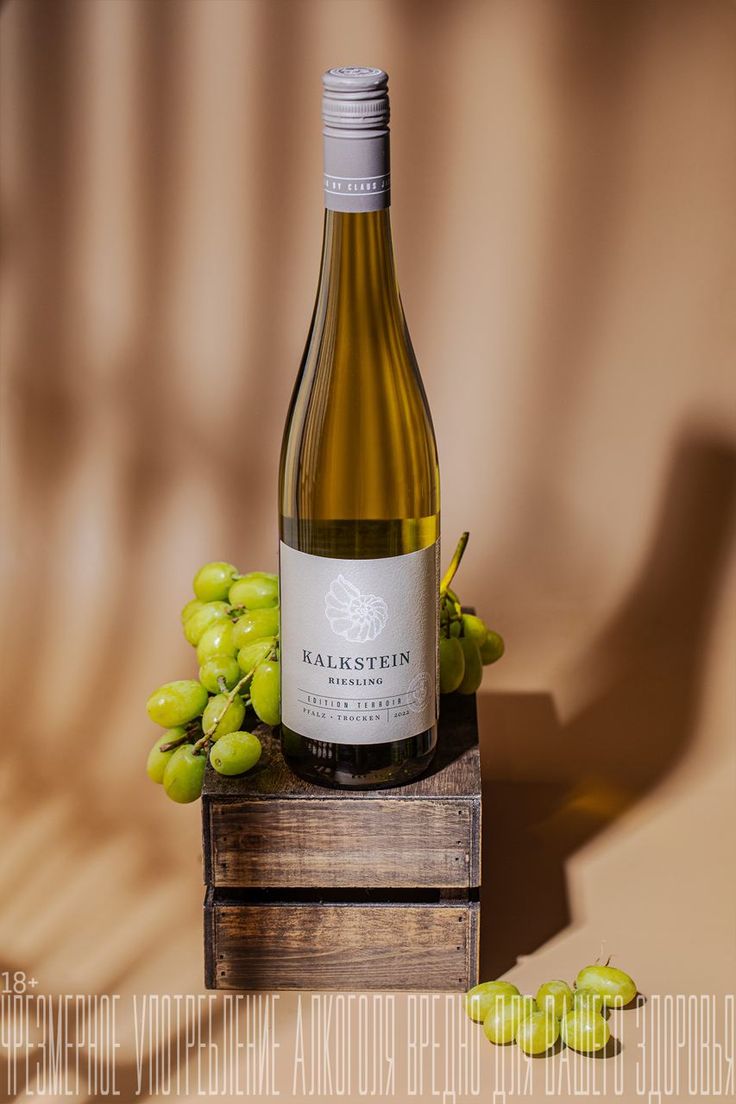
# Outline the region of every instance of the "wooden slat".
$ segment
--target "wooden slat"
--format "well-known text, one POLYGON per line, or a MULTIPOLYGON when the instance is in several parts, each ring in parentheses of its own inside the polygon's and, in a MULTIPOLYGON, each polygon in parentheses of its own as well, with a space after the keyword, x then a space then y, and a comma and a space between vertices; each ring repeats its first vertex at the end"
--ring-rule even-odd
POLYGON ((369 802, 341 796, 295 805, 293 801, 273 798, 267 805, 259 801, 211 803, 208 833, 211 862, 208 879, 215 887, 471 887, 479 884, 480 860, 472 803, 466 801, 388 799, 375 797, 369 802))
POLYGON ((297 989, 458 991, 466 989, 477 981, 477 902, 410 905, 380 904, 249 904, 221 901, 210 891, 206 907, 206 928, 210 933, 207 987, 228 990, 290 990, 297 989))
POLYGON ((430 772, 417 782, 400 787, 369 791, 345 791, 316 786, 295 776, 284 764, 277 739, 267 730, 260 733, 265 743, 262 765, 244 777, 225 778, 208 769, 203 795, 203 827, 206 883, 222 887, 288 886, 293 887, 477 887, 480 883, 481 797, 475 697, 454 695, 443 700, 438 753, 430 772))

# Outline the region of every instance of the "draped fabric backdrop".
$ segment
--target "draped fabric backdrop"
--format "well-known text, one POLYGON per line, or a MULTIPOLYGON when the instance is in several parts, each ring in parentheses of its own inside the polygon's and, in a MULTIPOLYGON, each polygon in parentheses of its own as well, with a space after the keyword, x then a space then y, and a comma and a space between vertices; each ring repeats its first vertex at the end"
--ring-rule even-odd
POLYGON ((733 367, 736 288, 736 8, 726 0, 545 0, 12 0, 1 8, 3 736, 0 752, 0 969, 32 970, 47 991, 201 991, 199 824, 197 807, 174 807, 143 775, 152 730, 143 706, 152 687, 195 670, 177 621, 196 566, 213 557, 274 570, 277 556, 276 482, 281 430, 312 307, 321 243, 320 73, 333 64, 377 64, 390 72, 395 238, 404 304, 435 421, 442 471, 444 562, 462 528, 472 532, 457 589, 507 637, 507 657, 485 673, 480 702, 485 787, 483 973, 492 977, 537 951, 510 976, 527 985, 613 951, 646 991, 720 991, 733 963, 734 887, 727 884, 734 789, 733 635, 736 583, 731 554, 736 491, 733 367))

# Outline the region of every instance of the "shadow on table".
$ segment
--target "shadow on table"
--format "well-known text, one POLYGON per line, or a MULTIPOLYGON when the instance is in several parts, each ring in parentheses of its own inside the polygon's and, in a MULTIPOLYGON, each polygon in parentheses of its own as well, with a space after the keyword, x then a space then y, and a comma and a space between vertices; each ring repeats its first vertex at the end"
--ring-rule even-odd
POLYGON ((695 737, 694 723, 702 682, 702 658, 731 537, 736 489, 736 451, 723 442, 702 436, 684 438, 674 457, 652 541, 640 573, 622 607, 573 670, 574 680, 589 696, 568 722, 560 724, 552 697, 546 693, 493 693, 479 695, 484 807, 481 977, 496 977, 569 925, 571 917, 565 873, 565 860, 660 783, 684 756, 695 737))

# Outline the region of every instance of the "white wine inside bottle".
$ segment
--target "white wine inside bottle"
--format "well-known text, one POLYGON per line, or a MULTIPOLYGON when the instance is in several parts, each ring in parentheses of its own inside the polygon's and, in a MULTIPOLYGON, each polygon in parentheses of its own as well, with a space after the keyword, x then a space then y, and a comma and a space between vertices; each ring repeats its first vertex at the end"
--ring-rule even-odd
POLYGON ((395 273, 389 214, 390 195, 387 76, 382 70, 350 67, 330 70, 324 77, 325 215, 322 263, 315 309, 284 432, 280 476, 280 526, 282 746, 287 763, 301 776, 327 785, 367 788, 399 784, 417 776, 430 764, 438 738, 439 470, 431 417, 406 326, 395 273))

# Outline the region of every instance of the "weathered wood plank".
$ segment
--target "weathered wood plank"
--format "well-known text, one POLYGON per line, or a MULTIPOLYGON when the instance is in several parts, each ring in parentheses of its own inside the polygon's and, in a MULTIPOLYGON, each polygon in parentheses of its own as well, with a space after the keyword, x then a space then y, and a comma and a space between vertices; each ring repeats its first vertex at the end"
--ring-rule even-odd
POLYGON ((207 923, 212 933, 212 951, 208 961, 207 987, 230 990, 290 990, 297 989, 458 991, 466 989, 477 981, 477 902, 422 904, 303 904, 291 902, 276 904, 250 904, 220 899, 210 890, 206 903, 207 923))
POLYGON ((478 885, 480 876, 479 854, 474 835, 476 816, 471 801, 423 800, 403 801, 375 797, 370 803, 342 795, 324 802, 298 804, 275 797, 267 805, 260 801, 211 802, 208 833, 211 855, 209 879, 215 887, 469 887, 478 885))

